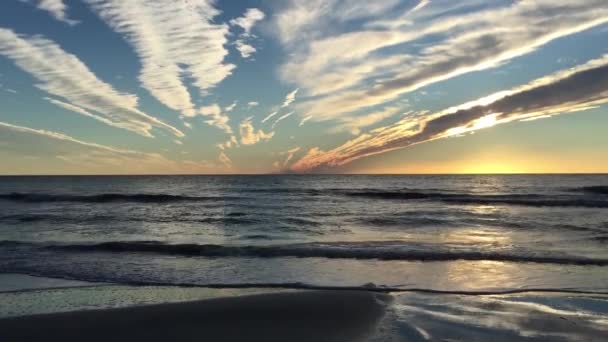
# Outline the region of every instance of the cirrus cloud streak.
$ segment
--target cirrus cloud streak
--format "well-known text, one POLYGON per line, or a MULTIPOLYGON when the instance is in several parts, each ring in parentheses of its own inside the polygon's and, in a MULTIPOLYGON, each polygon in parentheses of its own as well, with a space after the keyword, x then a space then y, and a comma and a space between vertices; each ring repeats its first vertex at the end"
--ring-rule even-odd
POLYGON ((135 95, 124 93, 115 89, 109 84, 101 80, 76 56, 65 51, 58 45, 52 41, 40 36, 29 36, 20 35, 9 29, 0 28, 0 54, 9 58, 20 68, 35 77, 39 82, 36 86, 50 94, 63 98, 64 108, 69 109, 77 113, 94 117, 105 123, 128 130, 147 137, 152 137, 151 129, 158 128, 165 130, 179 137, 184 135, 180 130, 158 119, 143 112, 137 108, 139 98, 135 95), (84 111, 91 111, 96 114, 89 113, 84 111))
POLYGON ((548 117, 552 115, 575 112, 588 109, 608 102, 608 55, 582 65, 541 78, 511 90, 503 91, 481 99, 431 115, 424 119, 407 117, 392 125, 379 128, 355 138, 334 149, 327 151, 314 148, 292 166, 292 172, 307 172, 344 165, 361 158, 398 149, 433 140, 445 138, 518 120, 522 121, 548 117))

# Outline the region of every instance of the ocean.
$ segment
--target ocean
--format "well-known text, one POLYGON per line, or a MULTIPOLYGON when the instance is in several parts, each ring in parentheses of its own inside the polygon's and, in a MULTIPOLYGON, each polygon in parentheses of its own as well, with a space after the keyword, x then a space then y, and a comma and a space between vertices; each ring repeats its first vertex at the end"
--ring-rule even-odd
MULTIPOLYGON (((465 295, 541 292, 586 295, 573 301, 580 307, 588 300, 601 300, 606 311, 605 298, 596 299, 608 289, 608 175, 262 175, 258 176, 106 176, 0 177, 0 273, 123 286, 202 288, 343 288, 385 292, 411 291, 465 295)), ((402 310, 432 305, 433 301, 410 296, 401 307, 402 317, 412 314, 402 310)), ((573 305, 570 297, 558 305, 573 305)), ((606 321, 605 311, 594 314, 606 321)))

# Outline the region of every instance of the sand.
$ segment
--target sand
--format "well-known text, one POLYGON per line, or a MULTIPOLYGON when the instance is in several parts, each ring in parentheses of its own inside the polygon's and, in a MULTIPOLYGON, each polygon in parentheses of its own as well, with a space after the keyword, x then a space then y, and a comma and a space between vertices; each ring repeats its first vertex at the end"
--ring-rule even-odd
POLYGON ((81 311, 0 319, 0 341, 148 341, 263 341, 364 341, 374 330, 384 311, 388 296, 359 291, 299 291, 213 299, 183 303, 165 304, 102 310, 81 311))

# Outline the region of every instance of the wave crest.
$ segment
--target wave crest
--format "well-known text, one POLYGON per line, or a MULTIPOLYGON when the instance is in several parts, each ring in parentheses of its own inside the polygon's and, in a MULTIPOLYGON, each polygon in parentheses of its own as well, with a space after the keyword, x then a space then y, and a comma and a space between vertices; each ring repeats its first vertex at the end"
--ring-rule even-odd
POLYGON ((372 199, 391 200, 426 200, 437 201, 449 204, 456 204, 493 205, 498 204, 541 207, 578 207, 601 208, 608 208, 608 200, 601 198, 593 198, 578 196, 552 196, 536 194, 515 194, 493 195, 482 195, 430 192, 374 191, 353 191, 345 194, 354 197, 360 197, 372 199))
POLYGON ((238 197, 189 196, 164 194, 126 194, 112 193, 89 195, 61 194, 35 193, 20 193, 14 192, 7 194, 0 194, 0 200, 31 203, 56 202, 72 202, 95 203, 126 202, 159 203, 163 203, 185 201, 204 201, 225 200, 238 199, 238 197))
POLYGON ((460 250, 435 250, 399 245, 394 242, 367 244, 343 243, 308 243, 304 244, 257 246, 250 245, 240 246, 205 244, 169 244, 157 241, 116 241, 93 244, 40 244, 11 241, 0 241, 0 247, 18 248, 23 247, 36 247, 54 250, 82 252, 113 252, 150 253, 185 256, 274 258, 279 257, 314 258, 395 260, 427 262, 432 261, 454 261, 458 260, 479 261, 495 261, 519 263, 534 263, 557 264, 603 266, 608 266, 608 259, 589 258, 569 255, 543 255, 521 252, 488 252, 464 249, 460 250))

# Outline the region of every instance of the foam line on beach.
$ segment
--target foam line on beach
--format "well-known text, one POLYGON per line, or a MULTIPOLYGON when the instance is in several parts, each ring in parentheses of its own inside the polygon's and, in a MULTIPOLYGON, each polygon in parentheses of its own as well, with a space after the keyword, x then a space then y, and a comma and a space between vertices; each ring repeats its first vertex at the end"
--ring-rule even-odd
MULTIPOLYGON (((135 281, 105 282, 101 280, 95 280, 96 285, 86 286, 86 288, 117 286, 162 287, 199 288, 220 289, 277 289, 339 291, 359 291, 390 294, 391 293, 421 293, 443 295, 465 295, 470 296, 503 295, 526 293, 555 293, 572 294, 595 295, 608 295, 608 291, 597 291, 562 288, 528 288, 506 289, 480 290, 444 290, 425 288, 408 288, 393 286, 376 285, 372 283, 358 286, 344 286, 322 285, 309 284, 300 282, 286 283, 209 283, 205 284, 187 283, 158 282, 150 281, 135 281)), ((42 291, 60 289, 83 288, 83 286, 72 287, 67 287, 58 288, 43 288, 6 291, 1 293, 21 293, 42 291)), ((55 278, 67 280, 83 280, 70 277, 53 275, 55 278)), ((34 273, 27 273, 27 275, 34 276, 42 276, 34 273)))
POLYGON ((38 341, 42 340, 73 341, 199 341, 203 340, 226 341, 365 341, 374 333, 376 325, 384 315, 387 304, 392 300, 389 296, 358 291, 339 292, 331 291, 301 291, 218 298, 190 302, 161 304, 108 309, 32 315, 0 319, 0 340, 15 341, 38 341))

